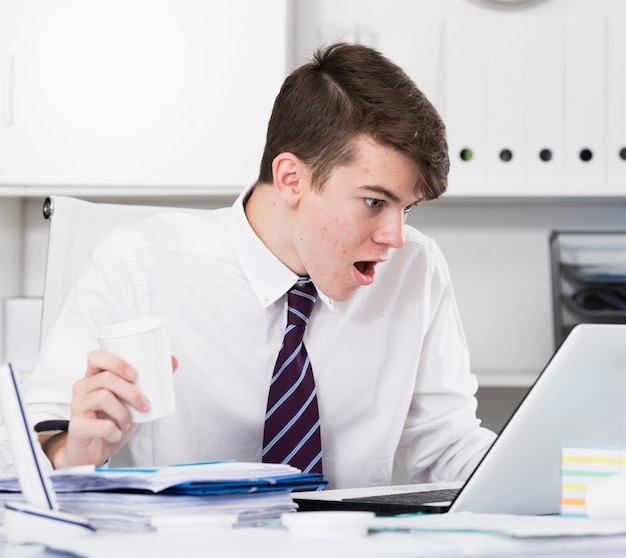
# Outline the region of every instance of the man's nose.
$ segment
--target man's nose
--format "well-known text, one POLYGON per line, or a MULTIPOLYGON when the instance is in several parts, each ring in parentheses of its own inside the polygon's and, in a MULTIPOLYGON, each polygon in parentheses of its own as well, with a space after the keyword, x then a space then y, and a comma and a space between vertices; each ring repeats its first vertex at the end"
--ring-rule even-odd
POLYGON ((387 245, 394 248, 400 248, 405 244, 404 231, 404 227, 406 218, 406 214, 403 210, 399 215, 395 213, 388 215, 374 236, 374 240, 378 243, 387 245))

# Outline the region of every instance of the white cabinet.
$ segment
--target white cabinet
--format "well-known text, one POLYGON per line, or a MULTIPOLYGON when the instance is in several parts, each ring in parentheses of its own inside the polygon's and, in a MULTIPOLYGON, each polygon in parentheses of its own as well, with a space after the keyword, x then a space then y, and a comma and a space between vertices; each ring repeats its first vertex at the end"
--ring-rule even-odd
POLYGON ((297 13, 306 15, 297 19, 296 47, 302 57, 325 40, 352 38, 373 45, 402 66, 440 111, 447 126, 451 163, 447 197, 470 198, 583 198, 588 197, 625 198, 626 192, 626 4, 623 0, 552 0, 498 10, 491 3, 468 0, 393 0, 393 10, 382 0, 294 0, 297 13))
POLYGON ((449 195, 472 196, 626 196, 626 135, 624 131, 624 36, 626 32, 626 19, 605 14, 532 16, 501 14, 477 17, 449 17, 446 22, 444 73, 446 78, 444 119, 448 125, 451 162, 449 195))
POLYGON ((72 192, 72 188, 93 189, 108 193, 174 188, 174 192, 236 191, 256 180, 270 109, 287 71, 287 0, 231 0, 224 2, 197 0, 0 0, 0 47, 2 115, 0 122, 0 194, 44 185, 48 190, 72 192))

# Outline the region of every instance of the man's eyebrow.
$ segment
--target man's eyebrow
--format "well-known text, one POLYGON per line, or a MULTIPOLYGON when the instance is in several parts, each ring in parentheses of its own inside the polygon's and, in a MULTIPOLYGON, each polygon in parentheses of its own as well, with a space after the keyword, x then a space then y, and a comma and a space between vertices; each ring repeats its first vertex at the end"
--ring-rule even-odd
POLYGON ((361 187, 361 189, 369 192, 386 198, 394 202, 398 203, 401 201, 399 197, 389 190, 381 186, 370 185, 366 185, 361 187))
MULTIPOLYGON (((400 203, 401 199, 397 195, 386 188, 381 186, 373 185, 366 185, 361 187, 361 189, 368 192, 372 194, 376 194, 380 196, 388 199, 395 203, 400 203)), ((416 199, 411 205, 417 204, 422 200, 416 199)))

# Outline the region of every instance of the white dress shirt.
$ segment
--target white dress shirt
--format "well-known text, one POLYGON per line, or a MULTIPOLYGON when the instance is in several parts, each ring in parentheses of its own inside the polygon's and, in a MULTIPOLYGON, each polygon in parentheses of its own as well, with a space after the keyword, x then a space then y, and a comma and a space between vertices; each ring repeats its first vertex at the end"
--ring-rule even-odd
MULTIPOLYGON (((140 425, 126 449, 135 465, 167 464, 226 459, 260 461, 269 383, 286 324, 286 293, 298 277, 277 259, 257 237, 245 217, 242 195, 232 207, 209 212, 204 216, 175 213, 161 214, 111 232, 98 243, 84 267, 52 332, 47 340, 24 390, 33 422, 69 418, 72 383, 84 375, 88 351, 98 348, 94 333, 101 327, 125 320, 154 314, 168 317, 173 354, 180 360, 175 380, 177 410, 173 415, 140 425)), ((378 266, 375 284, 362 288, 347 302, 333 302, 321 293, 306 330, 305 343, 311 359, 317 387, 321 427, 324 473, 333 488, 390 484, 394 455, 410 482, 465 479, 494 439, 494 434, 480 427, 476 415, 476 379, 470 372, 468 352, 444 258, 435 242, 407 225, 405 247, 392 251, 388 261, 378 266)))

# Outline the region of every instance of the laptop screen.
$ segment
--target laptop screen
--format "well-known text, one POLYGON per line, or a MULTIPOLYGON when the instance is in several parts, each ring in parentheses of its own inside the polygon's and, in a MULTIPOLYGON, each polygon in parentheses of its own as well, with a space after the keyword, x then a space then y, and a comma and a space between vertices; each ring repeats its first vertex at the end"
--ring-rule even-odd
POLYGON ((58 505, 55 493, 45 467, 38 453, 41 449, 29 422, 23 403, 18 380, 10 364, 2 364, 0 368, 0 400, 2 414, 15 464, 16 474, 18 478, 23 496, 27 503, 49 510, 58 510, 58 505))

